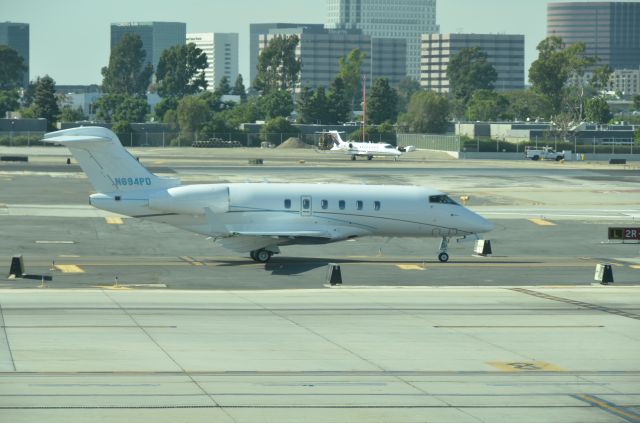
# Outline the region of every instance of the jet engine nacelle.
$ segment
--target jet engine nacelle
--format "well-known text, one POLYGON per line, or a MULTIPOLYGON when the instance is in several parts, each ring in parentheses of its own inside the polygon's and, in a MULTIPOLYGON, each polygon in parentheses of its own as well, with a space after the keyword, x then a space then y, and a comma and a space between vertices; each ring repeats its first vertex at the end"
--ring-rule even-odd
POLYGON ((149 208, 164 212, 183 214, 200 215, 205 215, 205 208, 209 208, 214 213, 226 213, 229 209, 229 188, 226 186, 214 185, 190 185, 171 188, 155 193, 149 197, 149 208))

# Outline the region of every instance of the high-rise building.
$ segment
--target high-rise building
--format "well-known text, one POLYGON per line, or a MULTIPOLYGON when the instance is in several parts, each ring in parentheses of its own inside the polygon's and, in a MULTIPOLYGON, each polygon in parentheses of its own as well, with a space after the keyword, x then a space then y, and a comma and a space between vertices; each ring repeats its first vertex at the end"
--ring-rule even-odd
POLYGON ((326 29, 358 29, 368 36, 379 38, 406 38, 406 63, 407 75, 418 81, 420 72, 420 60, 421 38, 422 34, 436 33, 440 31, 436 21, 436 0, 327 0, 327 14, 326 29))
POLYGON ((223 76, 226 76, 232 86, 239 74, 238 67, 238 33, 191 33, 187 35, 187 43, 193 43, 205 53, 207 57, 207 67, 205 70, 205 79, 207 83, 207 90, 214 91, 223 76))
POLYGON ((361 66, 361 74, 366 77, 366 84, 370 87, 375 78, 384 77, 389 79, 390 85, 395 86, 406 77, 405 61, 406 57, 406 40, 402 38, 373 38, 357 30, 345 31, 333 31, 320 28, 301 27, 286 29, 272 29, 269 34, 259 36, 259 43, 260 51, 266 47, 271 39, 277 37, 297 35, 300 40, 296 53, 297 57, 301 60, 300 85, 312 88, 323 87, 327 88, 339 72, 339 60, 346 57, 354 49, 359 49, 366 54, 361 66))
POLYGON ((547 36, 560 36, 566 44, 570 45, 580 42, 586 43, 586 55, 597 56, 600 60, 599 65, 608 65, 614 69, 632 69, 640 67, 640 2, 559 2, 547 4, 547 36))
POLYGON ((122 23, 111 23, 111 50, 115 47, 123 36, 127 33, 131 33, 139 35, 142 41, 144 49, 146 53, 146 62, 152 64, 155 71, 162 53, 167 48, 177 45, 184 45, 186 41, 186 24, 178 22, 122 22, 122 23))
POLYGON ((283 23, 258 23, 254 24, 250 24, 250 60, 249 81, 245 81, 245 86, 252 86, 257 74, 257 67, 260 48, 260 37, 269 34, 270 30, 294 28, 322 29, 324 24, 283 23))
POLYGON ((520 90, 524 88, 525 69, 524 64, 524 35, 490 34, 424 34, 422 38, 422 51, 420 85, 424 88, 443 93, 449 92, 450 86, 446 73, 448 64, 452 56, 456 55, 464 48, 480 47, 487 55, 489 63, 494 66, 497 73, 497 80, 494 87, 498 91, 520 90))
POLYGON ((27 68, 23 77, 22 86, 26 88, 29 82, 29 62, 30 58, 29 53, 29 24, 25 23, 5 22, 0 22, 0 45, 6 45, 17 52, 19 56, 23 58, 23 63, 27 68))

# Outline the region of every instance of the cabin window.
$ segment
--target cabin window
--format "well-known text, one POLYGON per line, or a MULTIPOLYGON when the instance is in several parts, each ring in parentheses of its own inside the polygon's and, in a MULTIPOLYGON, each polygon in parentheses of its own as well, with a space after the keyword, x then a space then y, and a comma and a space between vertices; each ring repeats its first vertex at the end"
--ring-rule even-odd
POLYGON ((308 198, 304 198, 302 201, 302 205, 303 209, 308 210, 310 207, 310 200, 308 198))
POLYGON ((444 204, 448 204, 457 205, 457 203, 449 197, 446 195, 434 195, 429 197, 429 203, 444 204))
POLYGON ((328 207, 328 200, 321 200, 321 208, 323 209, 327 209, 328 207))
POLYGON ((289 199, 285 199, 284 202, 284 206, 286 209, 290 209, 291 207, 291 200, 289 199))
POLYGON ((117 195, 114 197, 115 201, 121 201, 121 196, 117 195))
POLYGON ((344 210, 346 205, 346 204, 345 200, 340 200, 339 203, 339 209, 344 210))
POLYGON ((359 200, 356 201, 357 210, 362 210, 363 208, 363 201, 359 200))
POLYGON ((380 201, 374 201, 374 210, 379 211, 381 207, 381 205, 380 201))

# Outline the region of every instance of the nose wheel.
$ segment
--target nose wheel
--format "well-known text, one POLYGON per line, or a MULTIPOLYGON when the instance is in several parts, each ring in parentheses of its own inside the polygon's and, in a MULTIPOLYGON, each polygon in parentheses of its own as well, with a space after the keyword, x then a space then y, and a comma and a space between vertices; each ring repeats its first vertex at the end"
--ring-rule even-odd
POLYGON ((448 261, 449 260, 449 256, 447 252, 448 248, 449 238, 447 237, 443 237, 441 241, 439 249, 438 260, 443 263, 448 261))
POLYGON ((265 249, 258 249, 260 250, 255 250, 250 252, 250 256, 254 261, 262 263, 265 263, 269 261, 273 254, 274 253, 265 249))

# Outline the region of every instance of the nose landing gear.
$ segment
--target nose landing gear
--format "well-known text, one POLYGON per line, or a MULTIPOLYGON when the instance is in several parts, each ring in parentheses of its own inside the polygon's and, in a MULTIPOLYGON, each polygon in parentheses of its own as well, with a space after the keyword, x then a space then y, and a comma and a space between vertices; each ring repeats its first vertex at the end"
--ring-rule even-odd
POLYGON ((446 262, 449 260, 449 256, 447 252, 448 248, 449 238, 447 237, 443 237, 441 241, 439 249, 438 260, 441 262, 446 262))

